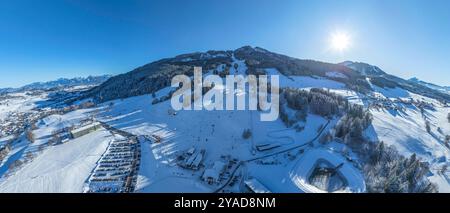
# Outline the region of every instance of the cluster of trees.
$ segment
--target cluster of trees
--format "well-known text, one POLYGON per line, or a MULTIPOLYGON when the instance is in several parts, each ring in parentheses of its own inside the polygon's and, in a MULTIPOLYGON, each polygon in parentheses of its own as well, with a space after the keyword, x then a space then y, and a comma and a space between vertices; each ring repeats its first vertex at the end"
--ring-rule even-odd
POLYGON ((324 89, 317 88, 313 88, 308 91, 306 90, 291 88, 281 88, 280 109, 280 119, 289 127, 299 121, 305 122, 308 112, 319 115, 325 117, 330 118, 336 115, 342 114, 349 106, 349 104, 347 100, 341 96, 324 89), (288 111, 293 110, 293 115, 289 115, 288 111), (286 107, 290 109, 284 108, 286 107))
POLYGON ((12 170, 17 168, 21 166, 21 164, 22 166, 24 162, 22 160, 18 159, 14 161, 8 166, 9 171, 13 171, 12 170))
POLYGON ((372 117, 370 113, 356 108, 352 108, 351 113, 347 113, 339 122, 335 128, 334 135, 331 133, 326 134, 319 140, 322 144, 337 138, 341 138, 343 143, 350 147, 352 151, 358 155, 363 166, 362 171, 364 175, 368 192, 385 193, 403 193, 410 192, 414 193, 433 192, 437 192, 437 187, 426 178, 426 174, 430 171, 427 164, 420 161, 415 154, 407 158, 398 153, 395 148, 391 146, 387 146, 382 142, 376 142, 368 141, 362 134, 363 130, 371 123, 372 117))
POLYGON ((1 163, 6 156, 7 156, 11 149, 11 148, 10 144, 6 144, 5 146, 1 147, 0 148, 0 161, 1 163))
POLYGON ((372 84, 382 88, 395 88, 398 84, 396 82, 388 80, 388 79, 381 77, 371 77, 370 81, 372 84))
POLYGON ((320 143, 325 143, 334 139, 338 138, 351 149, 354 153, 358 154, 363 166, 362 170, 366 181, 367 191, 380 193, 389 192, 393 193, 396 192, 436 192, 438 188, 425 177, 429 170, 428 164, 422 162, 414 155, 407 158, 398 153, 394 147, 387 146, 382 142, 373 142, 368 140, 364 137, 363 132, 371 123, 373 119, 372 114, 361 106, 357 105, 349 105, 346 109, 345 113, 335 127, 333 131, 323 135, 320 139, 320 143))
POLYGON ((366 185, 368 192, 383 193, 424 193, 437 192, 437 187, 428 180, 425 176, 429 171, 428 165, 420 161, 415 154, 412 155, 408 158, 404 157, 397 152, 396 149, 390 146, 386 146, 382 141, 376 144, 372 143, 374 147, 368 149, 368 158, 363 170, 364 170, 366 181, 366 185))
POLYGON ((421 113, 424 118, 426 117, 425 113, 426 111, 424 110, 430 110, 435 111, 435 107, 433 103, 429 103, 424 101, 416 100, 411 103, 419 109, 421 113))
POLYGON ((227 64, 224 69, 224 70, 220 72, 216 70, 213 73, 220 76, 221 78, 225 78, 228 75, 230 75, 230 67, 232 66, 227 64))
POLYGON ((301 110, 305 111, 309 108, 312 113, 326 117, 330 117, 339 113, 343 110, 342 109, 348 106, 348 102, 341 96, 326 90, 318 88, 313 88, 308 91, 299 89, 287 88, 282 90, 283 97, 286 101, 288 106, 292 109, 297 110, 301 110))
POLYGON ((30 162, 34 157, 33 153, 31 151, 27 151, 25 154, 24 159, 25 164, 26 162, 30 162))
POLYGON ((221 52, 218 52, 205 54, 203 53, 197 53, 179 56, 172 58, 164 59, 147 64, 136 69, 130 72, 112 77, 102 84, 86 92, 78 99, 91 98, 97 103, 117 99, 121 99, 133 96, 151 94, 163 88, 170 86, 171 80, 174 76, 183 74, 189 76, 193 76, 193 66, 201 66, 204 71, 214 69, 223 64, 227 64, 228 70, 231 66, 232 59, 230 58, 231 52, 221 52), (207 54, 222 54, 224 57, 208 57, 207 54), (191 58, 194 60, 181 60, 186 58, 191 58))
POLYGON ((347 109, 347 113, 343 116, 335 127, 335 137, 343 139, 344 143, 351 147, 353 149, 360 149, 362 145, 361 141, 364 141, 363 132, 371 123, 373 118, 371 113, 367 110, 364 110, 362 106, 358 105, 350 105, 347 109))

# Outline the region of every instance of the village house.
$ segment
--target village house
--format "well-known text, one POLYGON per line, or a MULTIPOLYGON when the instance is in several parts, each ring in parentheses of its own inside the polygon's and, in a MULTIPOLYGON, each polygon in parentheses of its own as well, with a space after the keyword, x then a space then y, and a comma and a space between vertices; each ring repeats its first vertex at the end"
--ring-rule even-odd
POLYGON ((101 128, 101 124, 98 122, 94 122, 90 124, 89 124, 73 130, 69 132, 72 138, 77 138, 90 133, 97 130, 101 128))

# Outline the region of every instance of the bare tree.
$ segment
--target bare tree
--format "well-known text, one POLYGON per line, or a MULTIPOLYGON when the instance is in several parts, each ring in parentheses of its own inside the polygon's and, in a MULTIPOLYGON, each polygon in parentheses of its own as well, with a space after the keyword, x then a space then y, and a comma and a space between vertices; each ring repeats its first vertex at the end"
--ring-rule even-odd
POLYGON ((35 141, 35 139, 34 135, 31 130, 29 130, 26 132, 26 136, 27 140, 31 142, 32 143, 36 142, 35 141))
POLYGON ((23 164, 23 163, 22 161, 18 159, 19 160, 16 160, 9 165, 9 170, 11 170, 17 168, 23 164))

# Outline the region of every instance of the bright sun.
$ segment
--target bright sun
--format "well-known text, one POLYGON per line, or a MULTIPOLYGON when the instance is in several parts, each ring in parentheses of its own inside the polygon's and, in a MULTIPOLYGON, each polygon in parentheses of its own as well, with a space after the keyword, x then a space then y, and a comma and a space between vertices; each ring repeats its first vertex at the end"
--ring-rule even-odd
POLYGON ((350 43, 350 38, 348 34, 342 32, 338 32, 331 35, 331 44, 332 48, 339 51, 343 51, 347 49, 349 47, 350 43))

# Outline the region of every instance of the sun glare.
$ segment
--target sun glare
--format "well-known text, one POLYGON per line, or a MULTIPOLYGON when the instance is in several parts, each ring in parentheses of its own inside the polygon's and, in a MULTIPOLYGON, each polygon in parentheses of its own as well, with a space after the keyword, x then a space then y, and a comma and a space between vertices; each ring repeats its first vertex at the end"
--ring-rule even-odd
POLYGON ((347 50, 350 44, 350 38, 348 34, 347 33, 339 32, 338 32, 331 35, 331 44, 332 48, 339 51, 342 51, 347 50))

